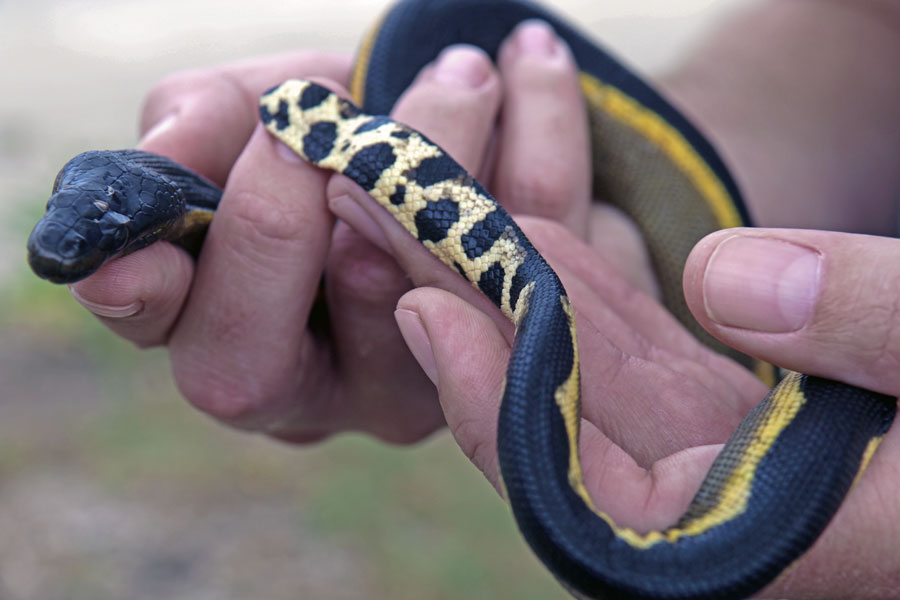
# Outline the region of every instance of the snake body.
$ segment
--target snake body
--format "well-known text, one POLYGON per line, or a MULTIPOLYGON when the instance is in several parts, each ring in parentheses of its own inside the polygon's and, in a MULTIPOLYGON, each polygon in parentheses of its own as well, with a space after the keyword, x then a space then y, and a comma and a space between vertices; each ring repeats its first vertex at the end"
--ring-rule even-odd
MULTIPOLYGON (((664 290, 679 281, 686 252, 705 233, 724 226, 749 224, 736 187, 713 149, 689 123, 649 87, 567 25, 536 6, 515 0, 406 0, 389 12, 363 44, 351 88, 363 109, 316 84, 297 80, 283 83, 262 96, 259 113, 268 130, 310 163, 346 175, 369 192, 411 235, 493 301, 517 327, 498 421, 498 451, 502 478, 513 514, 527 542, 556 577, 576 596, 594 598, 742 598, 762 588, 808 549, 826 526, 893 421, 897 400, 832 381, 791 372, 743 421, 726 444, 684 515, 668 529, 641 533, 619 526, 593 503, 583 483, 579 460, 580 380, 574 310, 559 279, 489 192, 439 147, 417 132, 383 115, 421 67, 451 43, 472 42, 492 53, 517 22, 536 17, 549 21, 568 42, 582 71, 582 84, 595 131, 595 187, 619 201, 644 230, 664 290)), ((28 241, 31 264, 40 275, 58 281, 76 280, 95 270, 103 260, 160 238, 177 239, 203 230, 216 206, 212 186, 168 160, 130 150, 77 156, 60 174, 46 215, 28 241), (121 234, 110 223, 132 224, 150 212, 166 216, 121 234), (79 262, 81 245, 104 258, 79 262), (71 241, 105 239, 101 246, 71 241), (128 183, 132 166, 139 173, 128 183)), ((669 289, 665 299, 686 326, 696 328, 679 298, 669 289)), ((752 360, 735 355, 736 360, 753 367, 752 360)))

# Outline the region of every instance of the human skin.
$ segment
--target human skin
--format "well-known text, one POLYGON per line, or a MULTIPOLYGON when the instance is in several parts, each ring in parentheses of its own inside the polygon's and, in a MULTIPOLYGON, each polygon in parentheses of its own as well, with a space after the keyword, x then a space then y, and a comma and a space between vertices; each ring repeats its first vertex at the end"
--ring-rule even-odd
MULTIPOLYGON (((72 291, 115 332, 143 346, 168 344, 177 385, 192 404, 231 425, 302 443, 354 428, 393 442, 412 442, 447 424, 466 455, 498 486, 495 445, 497 408, 512 330, 492 306, 444 270, 347 179, 328 176, 293 158, 255 125, 255 98, 264 88, 291 75, 346 81, 348 59, 298 54, 174 76, 153 91, 144 109, 142 148, 164 153, 225 185, 223 201, 197 265, 177 248, 162 243, 112 263, 72 291), (307 314, 324 270, 331 337, 315 336, 306 329, 307 314)), ((505 45, 496 70, 476 50, 456 48, 427 69, 400 102, 393 116, 425 132, 487 183, 560 275, 576 307, 585 380, 582 452, 588 486, 597 503, 621 523, 642 529, 669 525, 683 511, 725 437, 766 391, 748 372, 699 345, 658 305, 641 241, 625 218, 590 198, 584 120, 575 75, 564 46, 532 23, 505 45)), ((894 231, 897 143, 898 92, 890 58, 900 55, 897 12, 889 2, 794 1, 769 3, 717 37, 662 82, 667 92, 711 135, 732 167, 761 226, 811 226, 882 234, 894 231), (861 40, 850 63, 838 62, 848 48, 841 40, 861 40), (845 64, 837 87, 825 67, 845 64), (822 66, 812 77, 810 63, 822 66)), ((832 233, 760 229, 720 232, 699 243, 686 266, 684 291, 699 322, 732 345, 791 368, 850 381, 889 394, 899 395, 895 301, 900 287, 894 240, 832 233), (750 261, 763 276, 749 291, 734 274, 750 261), (805 268, 812 286, 780 285, 777 276, 805 268), (743 299, 775 310, 739 309, 743 299)), ((900 565, 891 539, 900 510, 896 469, 900 436, 892 432, 831 525, 810 553, 764 595, 795 598, 892 597, 900 579, 900 565)))

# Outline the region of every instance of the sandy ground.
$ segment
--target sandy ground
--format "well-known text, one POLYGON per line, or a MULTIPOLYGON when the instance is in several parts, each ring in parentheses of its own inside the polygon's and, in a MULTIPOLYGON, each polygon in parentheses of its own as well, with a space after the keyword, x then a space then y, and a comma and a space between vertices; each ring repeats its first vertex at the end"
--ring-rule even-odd
MULTIPOLYGON (((263 599, 300 598, 549 598, 552 581, 489 593, 490 579, 466 561, 471 533, 454 542, 454 528, 471 527, 468 506, 455 506, 464 524, 432 524, 422 514, 450 515, 439 503, 461 501, 439 485, 484 486, 447 439, 425 448, 425 466, 389 451, 384 460, 414 463, 393 474, 381 472, 377 445, 302 454, 220 429, 185 408, 171 388, 163 354, 128 353, 96 327, 85 333, 58 311, 78 310, 55 290, 55 302, 23 300, 16 305, 26 325, 0 307, 0 600, 103 600, 117 598, 263 599), (384 489, 385 498, 407 498, 395 511, 385 500, 375 523, 352 521, 359 508, 340 513, 341 499, 366 496, 392 476, 398 480, 384 489), (421 541, 444 540, 444 557, 408 566, 421 541), (418 470, 426 470, 416 491, 434 486, 427 511, 407 489, 418 470), (338 535, 316 535, 308 524, 337 513, 338 535), (451 461, 461 470, 448 485, 427 461, 451 461), (413 546, 396 559, 386 559, 366 545, 413 546), (464 565, 416 584, 413 577, 440 564, 464 565), (96 364, 121 355, 128 358, 115 364, 126 379, 113 378, 96 364), (322 479, 323 464, 341 473, 337 481, 322 479), (381 572, 394 570, 399 583, 386 583, 381 572), (459 588, 468 580, 487 581, 480 588, 459 588), (445 578, 457 596, 434 586, 445 578), (107 399, 129 399, 110 408, 107 399), (376 456, 359 466, 360 454, 376 456), (82 352, 86 339, 95 351, 82 352)), ((304 46, 351 52, 366 27, 383 8, 381 0, 351 0, 254 3, 231 0, 0 0, 0 300, 18 294, 24 276, 24 244, 31 216, 38 214, 57 170, 70 156, 87 149, 131 146, 136 138, 136 117, 143 96, 165 73, 304 46)), ((675 62, 708 28, 756 0, 557 0, 554 5, 643 72, 656 74, 675 62)), ((538 571, 516 539, 501 580, 515 581, 521 569, 538 571)), ((491 531, 491 525, 475 525, 480 532, 491 531)))

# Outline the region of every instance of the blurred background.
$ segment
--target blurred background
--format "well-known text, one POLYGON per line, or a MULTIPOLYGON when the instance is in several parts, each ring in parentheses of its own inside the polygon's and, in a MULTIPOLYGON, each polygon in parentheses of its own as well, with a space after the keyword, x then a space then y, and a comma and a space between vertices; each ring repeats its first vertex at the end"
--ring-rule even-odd
MULTIPOLYGON (((0 0, 0 441, 0 600, 227 599, 546 599, 566 597, 526 550, 503 503, 444 433, 408 450, 388 447, 361 436, 346 435, 312 448, 293 448, 223 428, 188 407, 173 388, 165 351, 137 351, 109 334, 71 300, 67 290, 35 279, 25 267, 24 240, 41 213, 56 171, 70 156, 87 149, 128 147, 136 142, 136 119, 142 98, 156 80, 173 71, 299 47, 352 51, 366 28, 387 4, 381 0, 299 0, 259 4, 233 0, 0 0)), ((549 3, 638 69, 652 76, 676 62, 706 30, 757 0, 558 0, 549 3)))

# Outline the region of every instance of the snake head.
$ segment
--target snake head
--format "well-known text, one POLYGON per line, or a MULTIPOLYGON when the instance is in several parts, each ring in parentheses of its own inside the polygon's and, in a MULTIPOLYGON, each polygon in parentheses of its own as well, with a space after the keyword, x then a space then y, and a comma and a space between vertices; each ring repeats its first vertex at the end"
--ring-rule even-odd
POLYGON ((108 259, 123 251, 129 239, 128 216, 111 209, 106 193, 86 192, 76 189, 66 189, 53 194, 49 200, 46 213, 33 229, 27 244, 29 264, 37 275, 57 283, 70 283, 80 280, 94 272, 108 259))
POLYGON ((179 190, 162 179, 148 176, 143 166, 132 163, 122 151, 96 151, 78 155, 66 164, 58 175, 44 216, 34 227, 27 244, 29 265, 37 275, 56 283, 73 283, 90 275, 111 258, 141 248, 157 238, 160 232, 179 218, 184 211, 184 200, 179 190))

